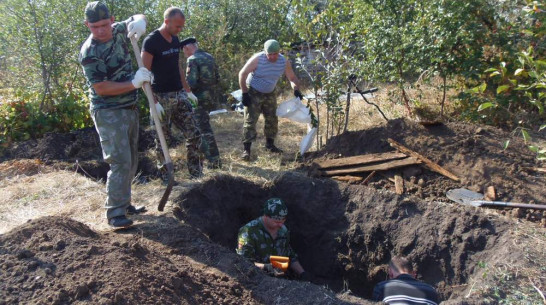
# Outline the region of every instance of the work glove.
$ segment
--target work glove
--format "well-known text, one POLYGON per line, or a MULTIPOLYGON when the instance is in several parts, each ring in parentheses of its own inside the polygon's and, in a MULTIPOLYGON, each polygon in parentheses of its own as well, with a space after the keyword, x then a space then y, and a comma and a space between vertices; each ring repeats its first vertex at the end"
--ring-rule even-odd
POLYGON ((301 92, 297 89, 295 90, 294 91, 294 96, 300 99, 301 100, 303 100, 303 96, 301 92))
POLYGON ((189 99, 191 104, 192 104, 193 108, 196 108, 198 104, 198 99, 192 92, 188 92, 190 93, 187 93, 188 99, 189 99))
POLYGON ((127 27, 128 29, 128 33, 127 37, 129 38, 134 37, 138 40, 145 32, 146 30, 146 20, 143 18, 139 18, 141 19, 134 20, 128 23, 127 27))
POLYGON ((247 107, 251 104, 251 100, 250 96, 248 92, 242 94, 242 104, 247 107))
POLYGON ((267 273, 275 276, 279 276, 284 275, 284 273, 283 271, 276 268, 271 265, 273 264, 267 263, 269 264, 264 264, 263 270, 267 272, 267 273))
POLYGON ((132 83, 135 88, 141 88, 143 83, 146 82, 151 82, 152 78, 152 74, 149 70, 144 67, 141 67, 136 73, 132 81, 131 80, 132 83))
POLYGON ((161 122, 162 121, 163 121, 165 113, 164 109, 160 103, 158 102, 155 103, 156 111, 161 122))

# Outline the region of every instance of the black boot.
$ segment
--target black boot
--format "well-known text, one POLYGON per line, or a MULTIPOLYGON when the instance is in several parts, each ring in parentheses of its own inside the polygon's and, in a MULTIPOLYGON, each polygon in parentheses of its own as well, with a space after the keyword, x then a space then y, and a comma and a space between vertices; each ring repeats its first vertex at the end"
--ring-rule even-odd
POLYGON ((242 154, 241 157, 244 161, 250 161, 251 148, 251 144, 253 143, 249 142, 251 143, 243 143, 244 145, 244 149, 242 154))
POLYGON ((274 139, 272 138, 267 138, 266 140, 266 144, 265 148, 271 152, 276 153, 282 153, 283 151, 274 145, 274 139))

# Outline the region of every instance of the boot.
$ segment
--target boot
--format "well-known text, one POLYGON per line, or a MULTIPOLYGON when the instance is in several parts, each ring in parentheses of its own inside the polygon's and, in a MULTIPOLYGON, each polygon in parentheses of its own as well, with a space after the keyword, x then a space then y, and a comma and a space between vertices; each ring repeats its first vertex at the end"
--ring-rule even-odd
POLYGON ((274 145, 274 139, 272 138, 267 138, 265 148, 271 152, 276 153, 282 153, 283 151, 274 145))
POLYGON ((244 149, 242 154, 241 157, 244 161, 250 161, 251 148, 251 144, 253 143, 243 143, 244 145, 244 149))

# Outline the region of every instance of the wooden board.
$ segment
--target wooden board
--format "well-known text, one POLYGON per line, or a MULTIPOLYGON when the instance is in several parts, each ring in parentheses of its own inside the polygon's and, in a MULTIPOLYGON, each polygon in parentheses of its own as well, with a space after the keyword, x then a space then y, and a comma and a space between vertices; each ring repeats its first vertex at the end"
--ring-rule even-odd
POLYGON ((353 176, 347 175, 349 176, 332 176, 332 179, 339 181, 347 182, 350 183, 354 183, 362 181, 364 179, 363 177, 353 176))
POLYGON ((389 137, 388 141, 392 147, 421 161, 429 168, 434 171, 443 175, 455 181, 461 181, 458 177, 434 162, 418 153, 413 151, 390 138, 389 137))
POLYGON ((404 193, 404 181, 402 177, 402 176, 397 174, 397 175, 394 176, 395 184, 395 192, 400 195, 404 193))
POLYGON ((326 160, 314 163, 321 169, 346 166, 362 165, 382 161, 386 161, 400 159, 408 157, 405 154, 397 152, 389 152, 385 153, 369 154, 343 158, 326 160))
POLYGON ((360 166, 348 168, 340 169, 326 170, 322 170, 323 175, 326 176, 343 175, 375 171, 381 171, 413 165, 422 163, 417 158, 409 157, 404 159, 396 160, 389 161, 377 164, 360 166))

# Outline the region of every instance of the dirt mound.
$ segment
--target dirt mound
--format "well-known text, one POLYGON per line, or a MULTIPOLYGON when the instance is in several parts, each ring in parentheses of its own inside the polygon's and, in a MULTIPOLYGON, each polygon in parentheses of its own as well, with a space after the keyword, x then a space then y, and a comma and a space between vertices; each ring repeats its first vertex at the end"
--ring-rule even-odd
POLYGON ((236 237, 239 227, 259 215, 259 210, 266 198, 272 196, 281 197, 286 201, 289 211, 287 226, 291 232, 292 243, 305 269, 313 273, 318 284, 323 284, 337 291, 347 288, 360 297, 370 298, 374 285, 387 277, 385 265, 394 254, 407 255, 417 266, 416 270, 423 280, 437 287, 444 300, 458 300, 471 289, 467 283, 472 276, 481 276, 479 265, 485 262, 493 265, 498 261, 520 264, 514 261, 522 252, 510 242, 509 223, 470 207, 425 202, 414 197, 410 198, 398 196, 388 191, 378 191, 367 186, 339 184, 327 179, 312 179, 301 174, 287 173, 268 183, 260 185, 228 176, 218 176, 179 196, 183 221, 201 230, 215 242, 231 249, 236 248, 236 237))
POLYGON ((228 250, 212 243, 203 235, 190 227, 178 224, 172 217, 164 219, 169 228, 162 230, 152 230, 144 224, 123 234, 98 234, 83 224, 66 218, 46 217, 31 222, 0 237, 0 304, 28 303, 43 304, 63 304, 85 302, 97 304, 277 304, 282 301, 291 304, 341 304, 332 293, 308 283, 292 282, 287 288, 287 281, 269 277, 253 268, 250 263, 228 250), (145 234, 135 234, 142 230, 145 234))
MULTIPOLYGON (((451 171, 461 179, 461 184, 421 166, 408 167, 400 171, 406 181, 407 193, 414 194, 428 201, 448 201, 444 194, 450 189, 463 187, 483 193, 488 186, 494 186, 497 192, 497 200, 530 203, 546 203, 546 193, 544 189, 546 178, 544 174, 529 172, 527 168, 544 166, 528 148, 521 138, 495 128, 464 123, 451 123, 428 126, 423 126, 410 120, 398 119, 367 130, 349 132, 333 138, 328 143, 325 148, 318 152, 309 154, 308 158, 318 160, 352 156, 356 155, 394 151, 386 140, 390 138, 421 154, 451 171), (505 140, 511 140, 507 149, 503 148, 505 140)), ((546 217, 542 212, 529 210, 525 211, 514 210, 514 215, 539 222, 546 217)), ((370 185, 378 189, 394 189, 394 185, 381 175, 375 175, 370 185)), ((394 171, 385 173, 392 176, 394 171)))
MULTIPOLYGON (((105 181, 109 168, 108 164, 103 161, 99 136, 94 128, 86 128, 79 130, 63 134, 59 133, 48 133, 39 139, 34 139, 18 143, 3 152, 3 154, 0 158, 0 162, 10 161, 16 159, 36 159, 45 164, 54 168, 75 171, 92 178, 105 181)), ((155 145, 152 131, 146 131, 140 128, 139 137, 139 166, 138 171, 141 172, 141 177, 158 177, 159 174, 155 167, 155 162, 143 154, 155 145)))

